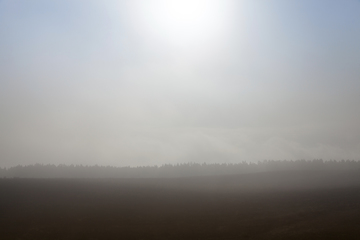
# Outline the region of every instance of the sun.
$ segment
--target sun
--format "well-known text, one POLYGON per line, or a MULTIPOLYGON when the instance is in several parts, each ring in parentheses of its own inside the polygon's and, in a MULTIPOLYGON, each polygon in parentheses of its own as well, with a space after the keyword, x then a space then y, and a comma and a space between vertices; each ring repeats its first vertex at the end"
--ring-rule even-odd
POLYGON ((174 45, 185 46, 201 44, 205 44, 214 41, 223 36, 226 29, 228 14, 229 10, 225 0, 146 0, 142 1, 138 1, 134 4, 135 14, 137 18, 137 23, 148 36, 159 41, 174 45))

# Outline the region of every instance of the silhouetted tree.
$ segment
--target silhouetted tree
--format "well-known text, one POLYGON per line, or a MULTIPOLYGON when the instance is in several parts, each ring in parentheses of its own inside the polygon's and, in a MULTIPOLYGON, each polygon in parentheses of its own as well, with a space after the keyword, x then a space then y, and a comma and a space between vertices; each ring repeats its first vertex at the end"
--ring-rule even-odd
POLYGON ((183 177, 196 176, 223 175, 276 171, 337 171, 360 170, 360 162, 352 160, 330 161, 324 161, 321 159, 316 159, 311 161, 302 160, 292 161, 281 161, 267 160, 256 163, 251 162, 231 163, 229 164, 185 163, 173 165, 167 164, 160 166, 119 167, 105 166, 62 165, 45 165, 39 164, 24 166, 19 165, 11 168, 0 168, 0 177, 42 178, 163 178, 183 177))

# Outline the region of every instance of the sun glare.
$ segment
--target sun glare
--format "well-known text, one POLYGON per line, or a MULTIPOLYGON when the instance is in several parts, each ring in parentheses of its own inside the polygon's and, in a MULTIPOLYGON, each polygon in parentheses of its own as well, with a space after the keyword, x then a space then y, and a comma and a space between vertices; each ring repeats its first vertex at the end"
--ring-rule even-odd
POLYGON ((140 23, 141 28, 152 37, 162 42, 166 42, 167 44, 185 46, 202 44, 206 44, 213 41, 216 41, 223 36, 226 29, 228 14, 229 10, 225 0, 147 0, 145 1, 137 1, 135 5, 134 4, 138 23, 140 23))

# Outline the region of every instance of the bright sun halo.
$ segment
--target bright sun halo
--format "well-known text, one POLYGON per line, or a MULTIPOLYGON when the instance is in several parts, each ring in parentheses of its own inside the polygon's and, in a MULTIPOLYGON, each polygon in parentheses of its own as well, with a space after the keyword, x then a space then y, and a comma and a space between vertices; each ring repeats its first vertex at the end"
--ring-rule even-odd
POLYGON ((145 31, 162 42, 164 41, 173 45, 190 45, 213 41, 223 34, 225 28, 227 15, 226 0, 149 0, 137 2, 136 9, 137 15, 140 20, 141 25, 145 31))

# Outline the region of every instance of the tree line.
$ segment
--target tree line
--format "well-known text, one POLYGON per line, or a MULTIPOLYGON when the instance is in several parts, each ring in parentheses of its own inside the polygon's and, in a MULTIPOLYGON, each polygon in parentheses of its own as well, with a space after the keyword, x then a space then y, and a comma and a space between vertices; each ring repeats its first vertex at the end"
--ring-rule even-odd
POLYGON ((297 171, 301 170, 312 171, 338 171, 360 170, 360 161, 350 160, 332 161, 323 161, 321 158, 309 161, 304 160, 288 161, 280 161, 268 160, 255 163, 251 162, 213 164, 201 163, 166 164, 158 166, 120 167, 108 166, 68 165, 40 164, 28 165, 24 166, 20 165, 8 168, 0 168, 0 177, 5 178, 168 178, 186 177, 197 176, 226 175, 252 173, 274 171, 297 171))

